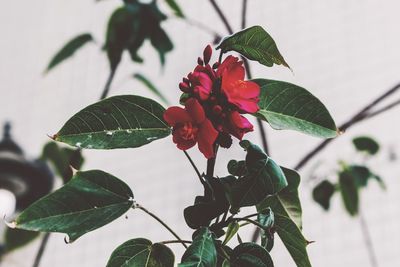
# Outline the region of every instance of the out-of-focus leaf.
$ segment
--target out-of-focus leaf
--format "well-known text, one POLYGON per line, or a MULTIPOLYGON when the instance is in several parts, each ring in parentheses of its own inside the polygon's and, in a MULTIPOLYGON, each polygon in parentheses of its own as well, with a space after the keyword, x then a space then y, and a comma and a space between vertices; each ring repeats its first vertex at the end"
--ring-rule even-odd
POLYGON ((77 172, 71 180, 61 188, 37 201, 22 212, 10 226, 15 228, 33 231, 66 233, 69 238, 69 242, 72 242, 81 236, 89 232, 99 228, 109 223, 124 214, 133 204, 133 194, 131 190, 124 182, 109 174, 98 170, 91 170, 93 171, 77 172))
POLYGON ((84 33, 84 34, 79 35, 71 40, 58 52, 56 54, 52 59, 49 64, 46 70, 46 72, 48 72, 62 62, 70 57, 78 50, 86 44, 93 41, 93 39, 92 35, 88 33, 84 33))
POLYGON ((226 245, 238 231, 240 227, 239 223, 236 221, 234 221, 230 223, 229 224, 226 231, 226 235, 224 240, 222 244, 222 245, 226 245))
POLYGON ((367 153, 371 155, 375 155, 379 150, 380 147, 377 141, 370 137, 366 136, 361 136, 353 139, 353 143, 355 147, 358 151, 362 151, 367 153))
POLYGON ((195 236, 192 243, 185 252, 182 257, 181 263, 177 266, 182 267, 211 266, 215 266, 217 261, 217 253, 214 241, 212 234, 208 228, 201 228, 194 234, 195 236))
POLYGON ((326 210, 328 210, 330 206, 330 201, 335 191, 335 186, 330 182, 326 180, 325 180, 321 182, 313 189, 312 195, 314 200, 319 204, 326 210))
POLYGON ((66 147, 62 147, 58 146, 56 142, 48 142, 43 149, 42 156, 42 160, 46 160, 51 162, 53 164, 56 171, 59 176, 63 179, 64 183, 68 182, 72 178, 73 174, 73 169, 72 171, 71 165, 74 169, 78 170, 80 169, 84 161, 81 151, 78 149, 73 149, 66 147))
POLYGON ((345 170, 340 173, 339 174, 339 182, 340 190, 345 208, 351 216, 354 216, 358 214, 359 206, 359 194, 358 189, 355 178, 349 170, 345 170))
POLYGON ((174 254, 168 247, 163 244, 157 243, 153 243, 149 240, 142 238, 135 238, 137 239, 132 239, 124 243, 115 249, 112 254, 107 264, 107 267, 174 267, 174 254))
POLYGON ((153 100, 139 96, 129 95, 121 95, 108 98, 91 105, 80 111, 67 121, 60 131, 54 136, 54 140, 66 143, 73 146, 91 149, 103 149, 132 148, 141 146, 149 143, 155 140, 163 138, 169 135, 171 131, 170 128, 163 119, 163 114, 165 110, 162 106, 153 100))
POLYGON ((241 54, 250 60, 254 60, 266 66, 271 67, 274 65, 272 64, 282 65, 290 68, 279 51, 275 42, 269 34, 260 26, 252 26, 252 27, 245 29, 223 39, 221 43, 216 49, 221 49, 222 53, 225 53, 229 51, 235 51, 241 54))
POLYGON ((233 267, 273 267, 274 265, 271 257, 266 249, 254 243, 242 243, 233 249, 230 260, 230 266, 233 267))
POLYGON ((336 125, 329 112, 320 100, 305 89, 296 85, 286 82, 262 79, 252 80, 260 86, 261 91, 259 104, 260 110, 254 115, 270 124, 272 128, 279 130, 295 130, 310 135, 323 138, 332 138, 338 135, 338 131, 336 125))
POLYGON ((38 232, 29 231, 17 229, 7 228, 5 231, 5 236, 4 241, 5 245, 5 249, 7 253, 24 246, 27 245, 38 237, 41 234, 38 232))
POLYGON ((162 94, 160 90, 158 90, 154 84, 148 79, 146 77, 139 73, 137 73, 132 76, 143 84, 152 92, 156 95, 167 105, 169 105, 169 102, 166 97, 162 94))
POLYGON ((174 12, 177 17, 183 18, 185 17, 181 9, 178 4, 177 4, 175 0, 166 0, 166 2, 168 5, 174 12))

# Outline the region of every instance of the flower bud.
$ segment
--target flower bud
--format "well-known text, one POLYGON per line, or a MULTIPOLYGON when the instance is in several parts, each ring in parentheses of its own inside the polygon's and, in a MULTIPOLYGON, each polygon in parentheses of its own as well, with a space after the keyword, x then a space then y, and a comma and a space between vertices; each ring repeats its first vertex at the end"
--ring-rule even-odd
POLYGON ((219 105, 215 105, 212 109, 214 114, 219 115, 222 111, 222 107, 219 105))
POLYGON ((210 45, 206 45, 208 46, 204 49, 203 54, 204 63, 207 64, 209 63, 212 53, 212 49, 210 45))
POLYGON ((219 62, 215 62, 212 67, 213 69, 217 69, 219 66, 220 65, 219 62))
POLYGON ((179 87, 181 91, 186 92, 186 93, 189 92, 190 87, 189 86, 187 83, 183 82, 181 82, 180 84, 179 82, 179 87))
POLYGON ((189 82, 190 82, 188 78, 184 77, 183 80, 183 82, 189 84, 189 82))
POLYGON ((203 66, 204 64, 203 60, 199 57, 198 57, 197 61, 198 65, 199 65, 203 66))

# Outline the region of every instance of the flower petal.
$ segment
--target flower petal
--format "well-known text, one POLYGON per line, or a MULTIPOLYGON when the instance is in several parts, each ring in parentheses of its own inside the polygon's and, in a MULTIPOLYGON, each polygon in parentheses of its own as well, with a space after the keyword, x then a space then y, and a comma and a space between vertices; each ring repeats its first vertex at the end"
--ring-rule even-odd
POLYGON ((164 112, 163 117, 166 122, 171 126, 173 127, 174 126, 178 123, 190 122, 192 120, 188 112, 184 109, 180 107, 174 106, 172 107, 170 107, 164 112))
POLYGON ((203 108, 198 101, 194 98, 191 98, 187 100, 185 104, 185 108, 187 112, 195 123, 198 124, 200 124, 206 119, 204 110, 203 109, 203 108))
POLYGON ((207 159, 214 157, 214 144, 216 140, 218 135, 218 131, 214 128, 211 122, 207 119, 206 119, 203 124, 201 124, 198 135, 198 145, 199 149, 207 159))

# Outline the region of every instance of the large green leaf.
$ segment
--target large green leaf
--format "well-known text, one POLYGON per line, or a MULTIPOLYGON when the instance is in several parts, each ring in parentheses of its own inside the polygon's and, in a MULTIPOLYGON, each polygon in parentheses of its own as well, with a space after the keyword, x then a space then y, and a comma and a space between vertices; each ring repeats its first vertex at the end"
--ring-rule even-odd
POLYGON ((131 190, 124 182, 109 174, 99 170, 91 170, 93 171, 77 172, 70 181, 61 188, 37 201, 22 212, 15 221, 10 224, 11 227, 33 231, 67 233, 70 243, 86 233, 101 227, 109 223, 124 214, 133 204, 133 195, 131 190))
POLYGON ((274 244, 274 238, 273 231, 271 231, 273 226, 274 226, 274 220, 275 220, 273 211, 269 208, 267 209, 259 212, 257 217, 257 221, 262 225, 265 227, 261 231, 261 245, 269 251, 271 251, 274 244))
POLYGON ((339 182, 340 190, 345 208, 351 216, 355 216, 358 212, 359 208, 359 195, 356 178, 352 173, 350 170, 345 170, 340 173, 339 174, 339 182))
POLYGON ((233 249, 230 258, 230 266, 233 267, 273 267, 274 265, 270 255, 266 249, 254 243, 242 243, 233 249))
POLYGON ((199 229, 196 233, 192 243, 185 252, 182 257, 181 263, 177 266, 182 267, 202 267, 215 266, 217 261, 217 253, 212 232, 208 228, 203 228, 199 229))
POLYGON ((158 243, 153 243, 149 240, 142 238, 136 238, 128 241, 117 247, 113 252, 107 264, 107 267, 174 267, 174 255, 172 251, 166 246, 162 244, 158 243))
POLYGON ((272 195, 277 193, 287 186, 286 178, 281 168, 257 146, 247 141, 242 141, 241 145, 247 150, 246 161, 245 160, 247 172, 246 175, 238 179, 232 186, 229 193, 231 200, 232 211, 233 213, 237 212, 240 207, 250 206, 258 204, 269 195, 272 195))
POLYGON ((46 70, 47 73, 49 71, 59 64, 73 55, 76 51, 82 47, 87 43, 88 43, 94 40, 93 39, 92 35, 88 33, 84 33, 84 34, 79 35, 71 40, 53 57, 48 66, 46 70))
POLYGON ((288 186, 276 195, 269 197, 257 206, 257 210, 262 211, 269 207, 271 208, 274 213, 274 226, 280 238, 289 252, 298 267, 309 267, 311 266, 306 249, 308 242, 304 237, 300 229, 302 224, 301 218, 302 210, 298 194, 298 187, 300 183, 300 176, 293 170, 282 168, 288 181, 288 186))
POLYGON ((54 140, 66 143, 73 146, 92 149, 104 149, 127 148, 138 147, 149 143, 155 140, 166 137, 170 134, 170 127, 163 121, 163 114, 165 110, 160 104, 150 99, 138 96, 130 95, 124 95, 120 96, 114 96, 91 105, 82 110, 69 119, 59 132, 54 136, 54 140))
POLYGON ((362 151, 372 155, 376 154, 379 150, 380 146, 379 145, 373 138, 366 136, 361 136, 353 139, 352 141, 355 147, 358 151, 362 151))
POLYGON ((332 197, 335 191, 335 186, 330 182, 326 180, 322 180, 319 184, 316 185, 312 192, 313 199, 319 204, 326 210, 329 210, 331 197, 332 197))
POLYGON ((221 44, 216 49, 221 49, 222 53, 230 51, 235 51, 241 54, 250 60, 254 60, 266 66, 271 67, 275 64, 284 66, 289 67, 289 66, 284 59, 280 53, 275 42, 269 34, 260 26, 254 26, 238 32, 222 40, 221 44))
POLYGON ((259 106, 260 110, 253 115, 268 122, 274 129, 286 129, 299 131, 313 136, 325 138, 331 138, 337 136, 338 132, 336 125, 329 112, 319 99, 314 96, 305 89, 296 85, 290 83, 279 81, 263 79, 252 80, 259 85, 261 89, 259 106))
POLYGON ((34 240, 38 237, 39 237, 40 233, 38 232, 29 231, 18 229, 7 228, 5 231, 4 241, 5 249, 7 253, 24 246, 28 244, 34 240))
POLYGON ((162 94, 160 90, 158 90, 154 84, 148 79, 143 75, 139 73, 137 73, 132 76, 139 81, 144 85, 151 91, 161 99, 165 104, 169 105, 169 102, 166 97, 162 94))

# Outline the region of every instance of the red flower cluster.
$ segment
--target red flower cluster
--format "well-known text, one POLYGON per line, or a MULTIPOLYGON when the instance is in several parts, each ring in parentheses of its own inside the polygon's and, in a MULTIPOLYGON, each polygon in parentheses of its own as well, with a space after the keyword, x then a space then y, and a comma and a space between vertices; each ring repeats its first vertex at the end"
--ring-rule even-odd
POLYGON ((232 142, 230 134, 241 140, 244 134, 253 130, 253 125, 241 114, 248 113, 256 113, 259 109, 258 105, 260 89, 256 83, 249 81, 244 81, 245 71, 243 64, 237 57, 229 56, 220 64, 217 62, 212 67, 209 63, 213 49, 208 44, 203 53, 203 58, 198 58, 198 64, 194 70, 178 85, 183 92, 186 100, 184 109, 180 107, 169 107, 164 114, 164 118, 169 125, 173 127, 173 140, 179 149, 186 150, 192 147, 197 143, 200 150, 206 158, 211 158, 215 156, 214 145, 218 144, 224 147, 230 147, 232 142))

